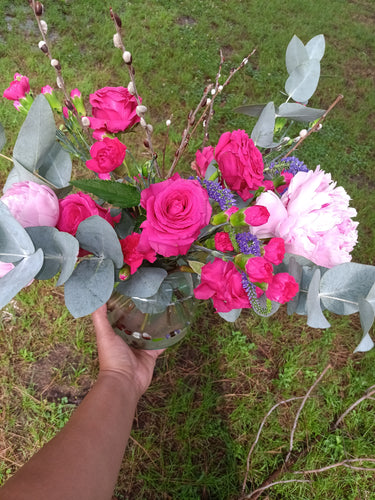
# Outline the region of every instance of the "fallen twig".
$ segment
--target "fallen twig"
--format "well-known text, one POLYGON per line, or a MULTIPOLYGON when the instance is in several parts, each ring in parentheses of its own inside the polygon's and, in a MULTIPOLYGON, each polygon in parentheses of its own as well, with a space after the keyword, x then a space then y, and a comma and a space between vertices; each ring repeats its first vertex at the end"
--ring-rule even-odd
POLYGON ((375 472, 375 468, 363 468, 349 465, 352 463, 359 462, 368 462, 375 463, 375 458, 369 458, 365 457, 363 458, 345 459, 345 460, 317 469, 298 471, 294 471, 293 474, 313 474, 323 472, 335 468, 342 466, 356 470, 363 470, 368 471, 375 472))
POLYGON ((255 490, 248 495, 241 498, 247 499, 251 499, 254 495, 263 491, 278 484, 283 484, 290 483, 294 482, 294 483, 298 482, 299 483, 311 483, 311 481, 309 480, 295 480, 292 479, 288 480, 284 480, 276 481, 265 486, 259 488, 255 490))
POLYGON ((353 403, 337 420, 333 428, 336 429, 340 424, 348 413, 349 413, 358 405, 363 401, 367 399, 372 399, 371 396, 375 394, 375 389, 372 388, 375 386, 371 386, 368 390, 366 394, 353 403))

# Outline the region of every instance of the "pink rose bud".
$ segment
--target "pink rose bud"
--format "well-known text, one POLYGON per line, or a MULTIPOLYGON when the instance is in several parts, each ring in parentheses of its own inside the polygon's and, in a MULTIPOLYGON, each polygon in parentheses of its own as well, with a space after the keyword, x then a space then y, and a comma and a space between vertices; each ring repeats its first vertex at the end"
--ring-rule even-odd
POLYGON ((2 96, 9 100, 19 100, 24 98, 30 91, 29 79, 25 76, 15 72, 14 79, 9 86, 4 92, 2 96))
POLYGON ((247 208, 244 212, 245 218, 245 222, 251 226, 259 226, 264 224, 269 220, 270 214, 267 208, 263 206, 259 205, 255 205, 247 208))
POLYGON ((12 214, 23 227, 46 226, 54 227, 58 221, 59 215, 59 204, 57 196, 48 186, 35 183, 31 181, 13 183, 11 186, 0 199, 8 208, 12 214))

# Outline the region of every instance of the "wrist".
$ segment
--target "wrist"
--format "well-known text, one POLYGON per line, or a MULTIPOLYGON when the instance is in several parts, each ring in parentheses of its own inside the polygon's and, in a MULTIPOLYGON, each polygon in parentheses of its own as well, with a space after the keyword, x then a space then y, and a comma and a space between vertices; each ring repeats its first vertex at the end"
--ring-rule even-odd
POLYGON ((126 396, 128 398, 130 397, 136 401, 134 402, 138 402, 143 392, 138 387, 134 378, 129 374, 119 371, 112 369, 103 369, 99 371, 98 381, 103 381, 106 383, 111 383, 118 387, 126 396))

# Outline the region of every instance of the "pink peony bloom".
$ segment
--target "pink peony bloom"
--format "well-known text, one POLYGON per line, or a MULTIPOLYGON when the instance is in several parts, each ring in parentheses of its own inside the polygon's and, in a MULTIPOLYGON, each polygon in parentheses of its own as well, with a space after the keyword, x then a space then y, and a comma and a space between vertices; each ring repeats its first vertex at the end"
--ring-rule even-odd
POLYGON ((316 264, 329 268, 351 260, 351 253, 358 239, 357 228, 358 223, 351 219, 357 215, 356 209, 349 207, 350 198, 342 187, 337 187, 331 179, 331 175, 324 172, 317 167, 315 171, 303 172, 298 172, 291 181, 289 188, 280 199, 277 195, 271 192, 261 193, 256 203, 267 207, 271 215, 267 223, 253 229, 253 233, 259 238, 278 237, 284 239, 286 252, 303 256, 316 264))
POLYGON ((236 192, 245 201, 249 199, 252 195, 250 191, 255 190, 262 184, 263 178, 263 160, 262 155, 253 142, 243 130, 223 133, 215 149, 215 157, 220 171, 224 180, 230 189, 236 192))
POLYGON ((120 142, 117 138, 112 139, 106 136, 102 141, 97 142, 92 145, 90 151, 91 159, 86 162, 86 166, 91 170, 97 173, 100 179, 110 179, 109 173, 121 165, 124 160, 126 152, 126 146, 120 142))
POLYGON ((245 267, 248 277, 251 282, 258 283, 270 283, 273 278, 273 268, 272 264, 262 257, 251 257, 247 262, 245 267))
POLYGON ((92 116, 90 119, 90 127, 95 130, 96 136, 94 137, 98 139, 98 135, 106 132, 115 133, 122 131, 134 125, 140 121, 140 117, 136 113, 136 108, 138 104, 136 99, 125 87, 105 87, 98 90, 93 94, 90 95, 90 102, 92 106, 92 116))
POLYGON ((283 238, 272 238, 269 242, 264 248, 264 258, 268 261, 275 265, 279 265, 283 260, 285 253, 285 244, 283 238))
POLYGON ((130 274, 134 274, 141 265, 144 259, 145 259, 152 263, 156 260, 156 254, 154 250, 150 249, 145 253, 140 252, 137 247, 141 236, 139 233, 133 233, 124 238, 120 242, 124 257, 124 262, 130 266, 130 274))
POLYGON ((30 181, 13 183, 11 186, 0 199, 4 203, 6 204, 12 214, 23 227, 44 226, 55 227, 59 217, 59 204, 58 199, 54 191, 47 186, 30 181))
POLYGON ((204 178, 208 167, 211 162, 214 158, 214 149, 211 145, 203 149, 202 151, 198 150, 196 153, 195 160, 191 165, 192 169, 196 171, 197 175, 202 178, 204 178))
POLYGON ((253 205, 249 207, 244 211, 245 218, 245 222, 251 226, 257 226, 265 224, 268 221, 270 214, 267 208, 263 206, 259 205, 253 205))
POLYGON ((110 214, 109 210, 103 208, 94 201, 89 195, 80 192, 75 194, 70 194, 63 199, 59 200, 60 210, 60 215, 56 227, 61 231, 69 233, 75 236, 78 227, 81 222, 91 216, 98 215, 106 220, 113 225, 113 219, 110 214))
POLYGON ((152 248, 158 253, 166 257, 186 254, 194 241, 199 235, 202 228, 209 223, 212 210, 207 193, 196 180, 181 179, 177 173, 172 177, 159 183, 151 184, 149 188, 143 190, 141 194, 141 206, 146 209, 147 219, 141 225, 142 229, 139 250, 144 253, 146 248, 152 248))
POLYGON ((251 307, 248 297, 242 285, 242 279, 241 275, 237 270, 232 261, 226 262, 216 257, 213 262, 207 264, 202 267, 201 282, 194 290, 194 294, 197 299, 205 300, 212 298, 214 306, 218 312, 228 312, 234 309, 247 308, 251 307))
POLYGON ((29 79, 25 76, 15 72, 14 79, 10 84, 10 85, 3 93, 3 97, 9 100, 14 100, 12 101, 23 99, 30 91, 29 79))
POLYGON ((225 232, 219 232, 217 233, 216 233, 214 238, 215 240, 215 246, 218 251, 223 252, 230 251, 234 251, 234 248, 230 239, 229 233, 225 232))
POLYGON ((8 263, 1 261, 0 262, 0 278, 2 278, 4 276, 15 267, 12 263, 8 263))
POLYGON ((292 276, 287 273, 279 273, 274 276, 265 293, 267 298, 273 301, 283 304, 290 301, 297 294, 299 287, 293 276, 292 276))

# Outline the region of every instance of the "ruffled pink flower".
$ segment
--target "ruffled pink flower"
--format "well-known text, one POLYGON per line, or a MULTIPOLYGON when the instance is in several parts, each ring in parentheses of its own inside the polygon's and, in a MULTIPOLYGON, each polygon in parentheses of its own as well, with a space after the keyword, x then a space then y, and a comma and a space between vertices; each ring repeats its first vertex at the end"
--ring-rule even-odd
POLYGON ((234 248, 230 239, 229 233, 225 232, 219 232, 217 233, 216 233, 214 238, 215 242, 215 246, 217 250, 221 252, 234 251, 234 248))
POLYGON ((297 293, 299 288, 298 284, 292 276, 287 273, 279 273, 274 276, 265 293, 267 298, 270 300, 283 304, 290 301, 297 293))
POLYGON ((156 260, 156 254, 154 250, 150 249, 144 253, 139 251, 138 246, 141 234, 137 233, 133 233, 124 238, 120 242, 124 257, 124 262, 130 266, 130 273, 134 274, 141 265, 144 259, 145 259, 152 263, 156 260))
POLYGON ((351 219, 358 214, 354 208, 349 207, 350 198, 344 189, 338 186, 332 181, 331 176, 317 167, 315 171, 303 172, 298 172, 291 181, 288 189, 280 199, 277 195, 271 192, 262 193, 258 198, 256 203, 267 207, 270 213, 270 217, 267 223, 253 229, 253 233, 260 238, 279 237, 284 240, 286 252, 303 256, 316 264, 329 268, 351 260, 351 253, 358 239, 357 228, 358 223, 351 219))
POLYGON ((259 205, 253 205, 249 207, 244 211, 245 218, 245 222, 251 226, 259 226, 264 224, 269 220, 270 214, 267 208, 263 206, 259 205))
POLYGON ((86 167, 98 174, 99 178, 104 179, 111 179, 109 174, 123 163, 127 149, 125 145, 120 142, 117 138, 104 137, 104 139, 93 144, 90 150, 91 159, 86 162, 86 167))
POLYGON ((272 238, 269 242, 264 248, 264 258, 268 261, 275 265, 279 265, 283 260, 285 253, 285 244, 283 238, 272 238))
POLYGON ((247 262, 245 267, 249 280, 254 283, 270 283, 273 278, 273 268, 272 264, 262 257, 251 257, 247 262))
POLYGON ((51 94, 55 91, 54 90, 51 86, 47 85, 41 88, 41 92, 44 96, 46 94, 53 95, 51 94))
POLYGON ((72 90, 70 94, 70 96, 73 100, 75 97, 80 98, 81 98, 81 93, 78 88, 76 88, 72 90))
POLYGON ((248 297, 242 285, 242 279, 241 275, 237 270, 232 261, 226 262, 215 257, 214 261, 203 266, 201 276, 201 283, 194 289, 194 294, 197 299, 205 300, 212 298, 214 306, 218 312, 228 312, 234 309, 247 308, 251 307, 248 297))
POLYGON ((214 149, 211 145, 202 149, 202 151, 198 150, 196 153, 195 160, 191 165, 192 169, 196 171, 197 175, 202 178, 204 178, 208 167, 211 162, 214 158, 214 149))
POLYGON ((55 227, 59 217, 59 202, 57 197, 53 190, 47 186, 30 181, 13 183, 11 186, 0 199, 9 209, 13 216, 23 227, 46 226, 55 227))
POLYGON ((3 93, 3 95, 6 99, 16 101, 24 98, 30 91, 29 79, 25 76, 15 72, 14 79, 10 84, 10 85, 3 93))

